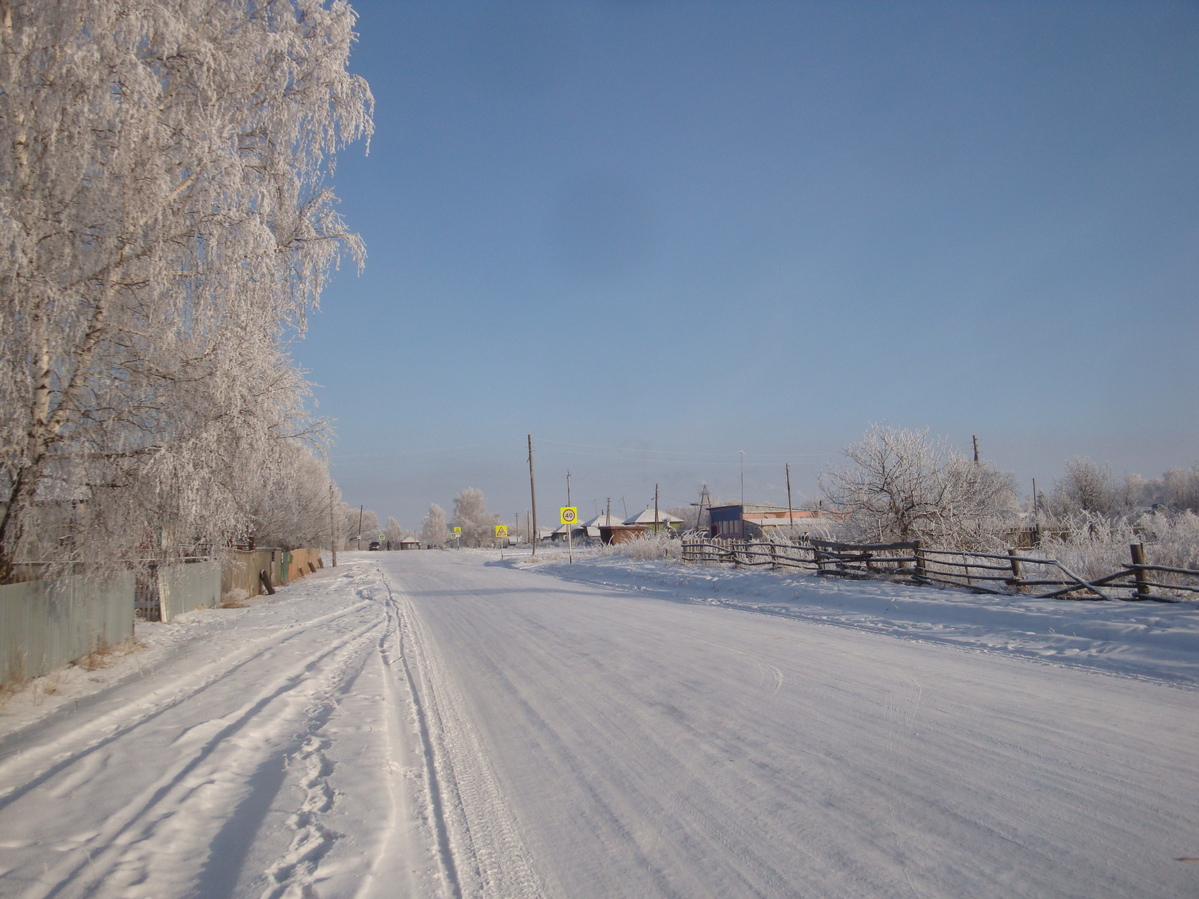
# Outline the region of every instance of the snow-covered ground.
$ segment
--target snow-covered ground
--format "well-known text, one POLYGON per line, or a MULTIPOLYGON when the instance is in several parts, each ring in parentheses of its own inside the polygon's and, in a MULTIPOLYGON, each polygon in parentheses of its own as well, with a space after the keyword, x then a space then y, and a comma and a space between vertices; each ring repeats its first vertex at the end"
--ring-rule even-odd
POLYGON ((93 672, 73 668, 35 683, 0 707, 0 894, 7 896, 493 896, 1199 896, 1199 850, 1199 610, 1193 605, 1074 603, 979 597, 954 591, 599 558, 537 562, 472 552, 350 553, 344 564, 243 609, 188 613, 172 624, 138 626, 142 647, 93 672))
POLYGON ((973 593, 955 588, 917 587, 874 580, 847 580, 796 573, 775 573, 760 568, 736 570, 727 565, 702 566, 630 560, 621 556, 581 557, 568 566, 562 552, 541 552, 539 567, 560 577, 687 602, 717 605, 855 628, 910 639, 954 644, 965 648, 1025 656, 1063 664, 1097 668, 1116 673, 1199 685, 1199 601, 1178 603, 1071 600, 1047 600, 973 593))

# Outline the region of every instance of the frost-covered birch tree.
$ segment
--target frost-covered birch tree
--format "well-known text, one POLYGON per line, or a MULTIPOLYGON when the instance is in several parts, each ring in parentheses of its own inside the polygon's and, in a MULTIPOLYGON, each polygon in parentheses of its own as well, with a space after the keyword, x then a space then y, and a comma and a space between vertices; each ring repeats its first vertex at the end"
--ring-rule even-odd
POLYGON ((434 547, 444 546, 449 538, 449 532, 444 511, 438 504, 431 504, 430 508, 422 522, 422 540, 427 546, 434 547))
POLYGON ((499 516, 487 511, 485 497, 482 491, 477 488, 470 487, 461 491, 455 496, 454 509, 454 525, 462 528, 462 545, 472 547, 491 545, 494 538, 494 526, 499 523, 499 516))
POLYGON ((391 549, 399 549, 400 542, 404 539, 406 532, 394 517, 389 516, 384 529, 385 538, 391 545, 391 549))
POLYGON ((0 0, 0 409, 0 582, 29 548, 39 511, 69 502, 75 511, 70 557, 110 559, 176 540, 221 540, 245 527, 249 519, 240 492, 280 441, 309 429, 301 378, 287 352, 285 337, 299 334, 331 270, 344 253, 362 259, 362 246, 337 215, 327 183, 337 149, 370 133, 372 100, 366 83, 346 70, 355 14, 339 0, 0 0))
POLYGON ((270 463, 256 470, 245 486, 249 523, 242 542, 291 550, 302 547, 333 548, 334 512, 341 507, 340 495, 330 476, 324 459, 309 445, 295 440, 282 442, 270 463))

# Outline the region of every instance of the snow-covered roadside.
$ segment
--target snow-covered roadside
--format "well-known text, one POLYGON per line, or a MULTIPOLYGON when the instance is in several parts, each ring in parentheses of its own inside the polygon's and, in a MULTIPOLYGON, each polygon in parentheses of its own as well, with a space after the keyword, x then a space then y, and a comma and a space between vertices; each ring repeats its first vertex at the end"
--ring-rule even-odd
POLYGON ((874 580, 848 580, 721 566, 702 566, 660 561, 636 561, 623 557, 576 554, 572 564, 555 553, 536 563, 525 557, 507 559, 504 563, 572 580, 678 601, 717 605, 871 631, 908 639, 952 644, 982 651, 1007 653, 1056 663, 1096 668, 1113 673, 1199 686, 1199 601, 1177 604, 1046 600, 978 594, 948 588, 920 587, 874 580))
MULTIPOLYGON (((76 710, 91 698, 127 681, 138 679, 149 680, 163 661, 187 652, 188 645, 236 628, 238 619, 254 608, 271 601, 273 597, 261 596, 247 599, 241 608, 221 608, 192 611, 176 617, 171 623, 136 621, 132 640, 111 648, 90 661, 85 659, 29 680, 0 699, 0 737, 25 728, 62 710, 76 710)), ((334 569, 324 568, 299 583, 311 587, 318 581, 334 575, 334 569)), ((289 596, 289 588, 280 588, 280 599, 289 596)))
POLYGON ((196 611, 167 624, 139 627, 144 650, 113 658, 111 667, 80 676, 70 669, 59 672, 54 692, 18 695, 6 716, 0 750, 0 893, 30 897, 226 895, 280 897, 287 895, 442 895, 440 867, 428 833, 428 801, 420 774, 423 752, 411 733, 410 707, 392 664, 398 643, 390 592, 375 570, 351 558, 336 571, 308 579, 244 609, 196 611))
MULTIPOLYGON (((192 896, 523 897, 692 896, 964 896, 1193 895, 1196 818, 1196 689, 1148 676, 1125 677, 875 633, 847 618, 834 628, 772 613, 769 576, 709 571, 698 581, 691 570, 606 560, 533 566, 492 553, 352 553, 337 571, 293 586, 246 610, 197 612, 172 625, 144 629, 147 648, 116 661, 108 689, 86 679, 77 707, 57 692, 58 711, 0 738, 0 892, 27 898, 192 896), (750 613, 723 607, 739 583, 750 613), (581 583, 587 577, 626 581, 620 589, 581 583)), ((842 607, 853 609, 852 589, 895 591, 894 585, 813 583, 844 592, 842 607)))

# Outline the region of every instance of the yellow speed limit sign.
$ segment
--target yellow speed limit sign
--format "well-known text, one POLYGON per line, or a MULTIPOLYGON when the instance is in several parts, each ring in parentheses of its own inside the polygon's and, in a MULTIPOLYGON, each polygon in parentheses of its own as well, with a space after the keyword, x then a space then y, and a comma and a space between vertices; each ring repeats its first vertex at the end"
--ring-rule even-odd
POLYGON ((576 523, 578 519, 578 514, 577 507, 560 507, 560 519, 562 524, 567 525, 576 523))
POLYGON ((506 525, 495 525, 495 537, 504 537, 508 536, 508 530, 506 525))

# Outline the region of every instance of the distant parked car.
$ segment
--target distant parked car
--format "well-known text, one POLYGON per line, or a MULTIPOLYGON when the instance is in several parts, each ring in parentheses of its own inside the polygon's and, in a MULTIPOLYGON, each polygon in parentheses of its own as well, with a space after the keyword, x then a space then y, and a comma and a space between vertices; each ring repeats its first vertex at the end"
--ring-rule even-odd
POLYGON ((368 547, 368 550, 373 551, 377 551, 381 550, 381 545, 379 541, 371 541, 368 547))

